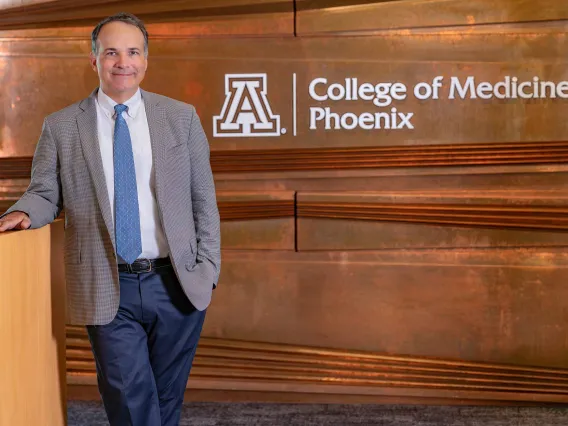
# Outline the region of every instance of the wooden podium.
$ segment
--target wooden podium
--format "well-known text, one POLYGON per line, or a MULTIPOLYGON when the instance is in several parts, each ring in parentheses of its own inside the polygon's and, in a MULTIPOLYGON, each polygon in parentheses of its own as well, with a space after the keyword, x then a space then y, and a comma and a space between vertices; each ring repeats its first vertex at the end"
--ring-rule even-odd
POLYGON ((44 425, 57 426, 66 424, 65 339, 65 293, 61 239, 64 232, 52 232, 63 225, 63 221, 57 221, 51 226, 36 230, 0 233, 0 426, 17 426, 44 425))

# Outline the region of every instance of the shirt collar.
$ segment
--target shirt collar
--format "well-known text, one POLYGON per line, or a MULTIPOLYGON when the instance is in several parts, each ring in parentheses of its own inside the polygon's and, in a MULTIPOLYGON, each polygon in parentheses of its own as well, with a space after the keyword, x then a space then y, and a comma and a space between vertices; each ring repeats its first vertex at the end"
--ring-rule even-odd
MULTIPOLYGON (((110 117, 115 117, 115 112, 114 108, 117 103, 99 88, 97 96, 97 99, 105 114, 110 117)), ((122 103, 128 107, 127 111, 127 115, 131 117, 131 118, 135 118, 139 110, 142 102, 141 92, 139 88, 136 93, 129 99, 126 102, 122 103)))

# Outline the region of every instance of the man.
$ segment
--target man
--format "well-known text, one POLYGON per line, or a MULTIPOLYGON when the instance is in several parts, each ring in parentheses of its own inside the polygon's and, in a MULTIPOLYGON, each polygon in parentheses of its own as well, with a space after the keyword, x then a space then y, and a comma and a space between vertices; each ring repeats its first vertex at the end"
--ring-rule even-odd
POLYGON ((207 308, 220 271, 220 227, 207 140, 194 107, 141 89, 139 85, 147 69, 148 35, 143 23, 133 15, 121 13, 101 21, 92 32, 91 66, 98 74, 100 85, 89 97, 46 118, 33 160, 31 183, 23 196, 0 220, 0 230, 38 228, 50 223, 65 209, 65 254, 69 323, 86 325, 96 362, 99 389, 111 425, 178 425, 184 392, 207 308))

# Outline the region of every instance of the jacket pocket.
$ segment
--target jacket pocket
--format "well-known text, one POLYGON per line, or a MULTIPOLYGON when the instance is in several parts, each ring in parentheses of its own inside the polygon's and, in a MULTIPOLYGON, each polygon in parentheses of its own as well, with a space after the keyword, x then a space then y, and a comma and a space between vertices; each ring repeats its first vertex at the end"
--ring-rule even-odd
POLYGON ((187 257, 187 260, 185 266, 188 271, 192 271, 195 270, 197 258, 196 260, 197 253, 196 244, 193 238, 190 241, 190 251, 187 257))

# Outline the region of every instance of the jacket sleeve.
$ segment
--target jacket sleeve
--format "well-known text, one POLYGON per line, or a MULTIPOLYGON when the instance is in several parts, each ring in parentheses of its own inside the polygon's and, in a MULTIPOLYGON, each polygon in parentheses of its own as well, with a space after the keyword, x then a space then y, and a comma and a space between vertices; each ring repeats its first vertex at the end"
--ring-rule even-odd
POLYGON ((37 145, 32 164, 31 181, 26 191, 18 201, 11 207, 6 212, 3 216, 14 211, 21 211, 25 213, 30 217, 31 223, 31 228, 39 228, 53 222, 59 215, 62 209, 63 202, 59 172, 59 160, 56 145, 47 118, 44 121, 41 135, 37 145))
POLYGON ((214 281, 212 285, 216 286, 220 272, 221 255, 220 250, 220 218, 217 205, 215 187, 210 162, 210 151, 208 142, 195 108, 191 106, 191 121, 189 137, 189 144, 191 167, 191 194, 197 242, 197 262, 207 262, 214 268, 214 281))

